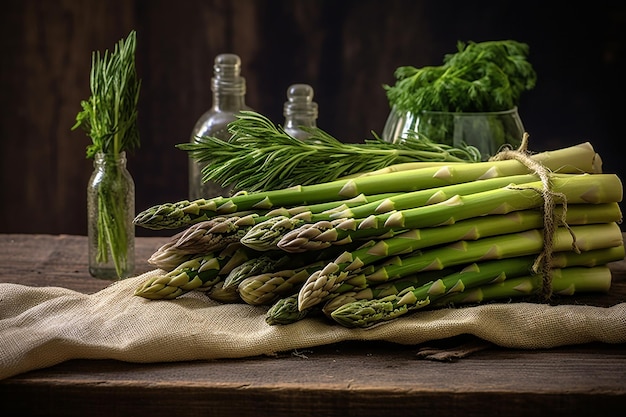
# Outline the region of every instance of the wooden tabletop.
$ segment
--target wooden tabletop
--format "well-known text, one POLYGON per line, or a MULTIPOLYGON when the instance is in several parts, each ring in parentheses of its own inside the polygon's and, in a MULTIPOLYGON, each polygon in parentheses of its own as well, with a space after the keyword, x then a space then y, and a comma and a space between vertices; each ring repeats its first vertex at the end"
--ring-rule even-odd
MULTIPOLYGON (((488 346, 478 339, 469 336, 446 339, 421 346, 404 346, 380 342, 345 342, 267 357, 170 363, 137 364, 106 360, 73 360, 48 368, 29 372, 0 381, 1 415, 90 416, 144 415, 157 416, 342 416, 421 415, 436 416, 611 415, 626 405, 626 344, 593 344, 527 351, 488 346), (445 361, 424 359, 423 354, 426 347, 443 350, 472 345, 483 348, 462 359, 445 361)), ((58 235, 0 235, 0 281, 36 286, 60 286, 87 293, 97 292, 111 283, 90 277, 87 271, 86 237, 58 235)), ((609 294, 579 296, 576 302, 594 305, 607 306, 626 301, 626 261, 611 263, 613 283, 609 294)), ((154 269, 145 261, 168 237, 139 237, 136 242, 137 274, 154 269)))

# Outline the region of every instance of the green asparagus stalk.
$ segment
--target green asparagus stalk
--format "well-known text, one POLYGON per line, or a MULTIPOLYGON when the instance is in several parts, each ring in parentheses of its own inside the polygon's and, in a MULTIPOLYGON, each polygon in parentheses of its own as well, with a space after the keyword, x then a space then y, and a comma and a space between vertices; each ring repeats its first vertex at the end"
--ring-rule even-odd
MULTIPOLYGON (((403 230, 454 224, 457 221, 486 215, 503 214, 519 210, 541 207, 544 202, 542 182, 538 181, 517 186, 509 186, 468 195, 456 195, 442 202, 425 206, 374 215, 361 219, 348 218, 344 222, 331 224, 324 222, 320 225, 312 224, 288 232, 278 243, 279 248, 288 252, 311 250, 316 247, 310 241, 323 242, 317 247, 326 247, 336 242, 340 244, 350 242, 356 238, 373 237, 384 235, 395 228, 403 230), (321 227, 322 233, 312 233, 310 228, 321 227)), ((584 174, 565 177, 557 177, 552 180, 552 192, 569 204, 596 204, 622 201, 622 183, 615 174, 584 174)))
POLYGON ((192 225, 187 229, 173 236, 170 241, 166 243, 157 249, 148 260, 149 263, 167 271, 171 271, 183 262, 197 256, 222 250, 232 244, 239 243, 240 237, 232 226, 232 223, 235 219, 228 217, 219 217, 213 219, 192 225), (216 233, 217 229, 224 233, 216 233))
MULTIPOLYGON (((516 277, 532 275, 535 259, 532 255, 474 263, 464 267, 459 271, 421 285, 407 286, 397 293, 386 296, 349 302, 331 304, 324 307, 324 312, 333 319, 348 327, 365 327, 402 316, 410 311, 426 307, 447 295, 463 293, 468 290, 485 285, 499 283, 516 277)), ((591 250, 595 262, 600 262, 600 266, 624 257, 624 245, 607 249, 591 250)), ((575 252, 569 252, 558 261, 568 268, 576 266, 590 258, 589 254, 579 258, 575 252)), ((560 274, 561 268, 553 268, 552 274, 560 274)), ((583 270, 590 270, 586 266, 583 270)))
MULTIPOLYGON (((388 259, 380 266, 371 265, 353 273, 342 272, 329 279, 329 275, 311 275, 299 292, 298 306, 303 310, 328 299, 345 282, 357 286, 374 285, 424 271, 443 269, 480 261, 510 258, 528 255, 538 254, 542 251, 544 242, 542 230, 534 229, 521 232, 483 238, 473 241, 459 241, 452 244, 423 251, 414 251, 404 257, 396 256, 388 259)), ((623 245, 621 230, 616 223, 573 226, 569 229, 561 226, 555 230, 552 251, 572 251, 574 246, 580 251, 584 251, 623 245)))
MULTIPOLYGON (((452 305, 475 304, 498 300, 517 299, 523 297, 531 297, 538 294, 542 288, 542 278, 537 275, 526 275, 528 276, 514 278, 505 281, 477 287, 463 293, 456 293, 442 298, 432 304, 432 308, 446 307, 452 305)), ((590 268, 584 267, 571 267, 553 270, 552 277, 553 293, 558 296, 572 296, 576 294, 599 292, 608 292, 611 285, 612 277, 610 268, 604 264, 590 268)))
POLYGON ((378 201, 360 205, 331 213, 327 218, 316 217, 312 217, 311 221, 322 220, 328 220, 344 218, 364 218, 371 215, 385 213, 424 206, 442 202, 448 200, 457 195, 467 195, 501 188, 502 187, 531 183, 535 183, 538 179, 536 175, 530 174, 517 175, 478 180, 467 183, 457 184, 403 193, 378 201))
MULTIPOLYGON (((339 177, 338 179, 348 179, 365 176, 370 176, 402 171, 426 168, 430 168, 434 166, 440 167, 455 164, 455 162, 449 161, 411 161, 413 162, 395 163, 382 168, 368 171, 360 172, 339 177)), ((467 163, 465 162, 459 161, 458 163, 467 163)))
MULTIPOLYGON (((221 196, 211 199, 201 199, 190 202, 186 200, 175 203, 165 203, 148 208, 137 215, 133 222, 138 226, 151 229, 171 229, 189 226, 215 216, 229 214, 249 210, 269 210, 275 208, 319 203, 353 198, 360 194, 371 195, 393 192, 407 192, 456 184, 490 178, 526 174, 530 172, 526 166, 517 160, 507 160, 458 164, 389 173, 381 175, 367 176, 308 185, 300 185, 287 188, 255 193, 243 193, 230 197, 221 196)), ((546 168, 555 172, 575 174, 583 172, 594 173, 597 168, 593 165, 597 155, 589 143, 544 153, 534 154, 531 158, 544 164, 546 168)))
POLYGON ((149 279, 136 289, 134 294, 148 299, 173 299, 190 291, 200 288, 209 288, 219 281, 234 268, 250 258, 251 254, 250 249, 237 245, 232 245, 218 253, 213 253, 193 258, 183 263, 173 270, 163 275, 158 275, 149 279))

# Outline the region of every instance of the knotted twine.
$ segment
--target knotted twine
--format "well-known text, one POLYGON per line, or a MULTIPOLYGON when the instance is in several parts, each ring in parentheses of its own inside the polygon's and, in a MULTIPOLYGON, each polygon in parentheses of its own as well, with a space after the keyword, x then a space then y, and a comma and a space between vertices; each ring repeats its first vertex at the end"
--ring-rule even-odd
MULTIPOLYGON (((542 296, 548 301, 552 295, 552 264, 553 240, 556 229, 559 225, 566 227, 573 239, 572 248, 577 253, 581 253, 576 241, 575 234, 566 222, 567 200, 566 195, 552 190, 551 171, 541 163, 531 158, 528 149, 528 142, 529 134, 525 132, 518 150, 504 148, 488 160, 493 161, 514 159, 524 164, 532 172, 539 177, 542 184, 542 189, 535 189, 543 197, 543 238, 544 244, 542 250, 537 257, 531 270, 535 273, 542 272, 542 296), (560 218, 556 219, 555 210, 557 198, 563 207, 560 218)), ((518 189, 527 189, 527 187, 514 187, 518 189)))

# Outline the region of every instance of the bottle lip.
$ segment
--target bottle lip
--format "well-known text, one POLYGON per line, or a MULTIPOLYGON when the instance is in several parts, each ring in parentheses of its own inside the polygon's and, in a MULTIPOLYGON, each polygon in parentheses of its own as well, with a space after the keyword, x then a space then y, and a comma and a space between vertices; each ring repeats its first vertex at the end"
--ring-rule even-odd
POLYGON ((244 77, 240 75, 241 69, 241 60, 238 55, 230 53, 225 53, 217 56, 214 61, 214 74, 211 80, 211 88, 214 92, 230 94, 245 94, 246 88, 246 81, 244 77))
POLYGON ((94 161, 99 163, 102 162, 125 162, 126 160, 126 153, 125 151, 121 151, 121 152, 117 154, 101 152, 97 152, 94 156, 94 161))

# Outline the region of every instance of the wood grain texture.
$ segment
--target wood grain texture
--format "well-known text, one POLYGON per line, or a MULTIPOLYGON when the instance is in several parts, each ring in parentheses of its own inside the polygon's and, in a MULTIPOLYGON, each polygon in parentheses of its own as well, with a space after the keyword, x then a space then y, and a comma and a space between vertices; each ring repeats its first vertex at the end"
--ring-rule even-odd
POLYGON ((45 370, 32 372, 0 382, 0 400, 15 407, 6 416, 44 415, 49 416, 100 416, 123 415, 146 416, 238 416, 245 417, 282 416, 325 417, 398 415, 421 416, 427 411, 428 416, 574 416, 611 415, 626 404, 626 390, 623 386, 626 358, 623 346, 589 346, 552 349, 548 351, 489 350, 455 362, 439 362, 416 360, 415 348, 373 343, 341 343, 296 354, 288 353, 278 357, 163 364, 128 364, 111 361, 73 361, 45 370))
MULTIPOLYGON (((129 157, 129 168, 136 182, 137 211, 155 204, 187 198, 187 155, 174 146, 187 141, 195 122, 211 103, 210 81, 214 56, 229 51, 242 56, 242 73, 247 79, 247 104, 279 123, 283 122, 282 108, 288 86, 297 82, 312 84, 320 110, 318 125, 344 142, 359 142, 382 131, 389 109, 382 85, 394 83, 393 71, 400 65, 439 65, 444 54, 455 52, 457 41, 479 41, 511 38, 530 44, 531 60, 539 74, 537 87, 522 98, 520 113, 531 138, 531 147, 537 151, 591 141, 605 162, 605 170, 626 177, 620 155, 613 150, 622 133, 621 116, 626 109, 623 101, 626 6, 618 2, 594 4, 584 8, 546 6, 543 2, 509 3, 487 1, 447 3, 398 0, 273 0, 110 0, 102 3, 77 0, 7 0, 0 16, 0 40, 3 52, 0 79, 2 110, 0 117, 0 233, 86 234, 86 186, 93 164, 83 156, 89 140, 82 131, 71 131, 81 100, 88 99, 91 52, 110 49, 133 28, 138 32, 137 68, 143 81, 139 107, 141 148, 129 157)), ((167 234, 139 229, 138 234, 148 236, 167 234)))

